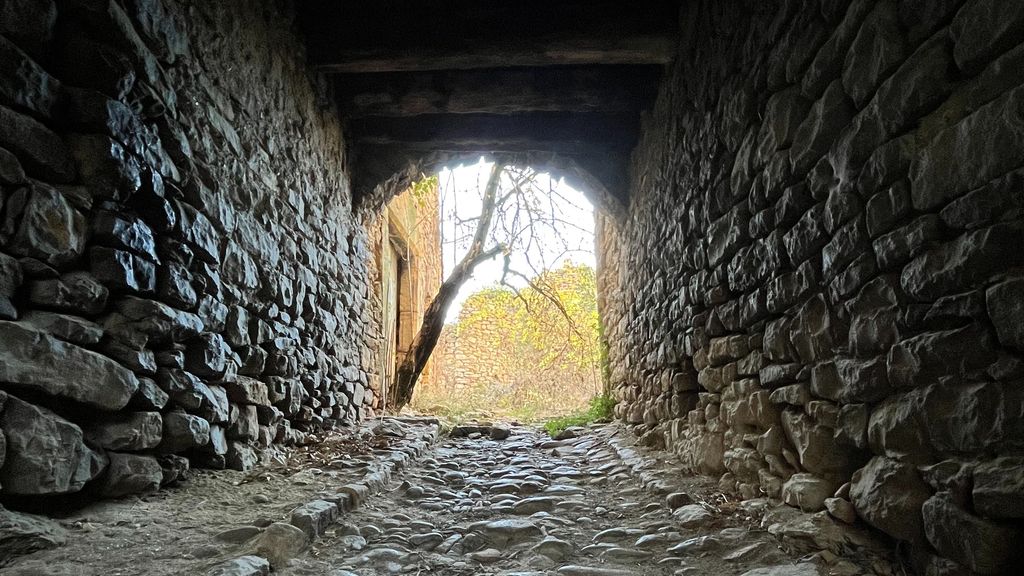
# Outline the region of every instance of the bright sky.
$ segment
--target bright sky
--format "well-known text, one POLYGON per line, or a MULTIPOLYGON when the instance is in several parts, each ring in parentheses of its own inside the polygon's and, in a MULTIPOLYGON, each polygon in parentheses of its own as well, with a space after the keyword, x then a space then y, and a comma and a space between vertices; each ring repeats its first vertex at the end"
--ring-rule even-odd
MULTIPOLYGON (((533 226, 531 244, 512 250, 510 268, 530 276, 543 269, 556 268, 566 261, 596 266, 593 241, 594 227, 593 206, 584 195, 561 180, 555 180, 543 172, 534 181, 536 186, 545 192, 537 196, 550 202, 542 208, 557 221, 557 232, 550 226, 533 226)), ((456 220, 473 218, 480 215, 483 189, 489 176, 492 164, 481 159, 480 163, 442 170, 439 175, 443 262, 446 277, 468 247, 468 238, 475 232, 476 220, 471 220, 460 226, 456 220), (452 242, 457 238, 466 238, 459 242, 452 242)), ((463 285, 448 312, 446 322, 454 322, 465 299, 479 289, 500 283, 503 269, 503 258, 499 256, 477 266, 472 278, 463 285)), ((507 238, 498 233, 497 238, 491 238, 486 245, 486 249, 507 238)), ((526 284, 523 280, 510 275, 507 279, 508 283, 519 286, 526 284)), ((506 223, 511 227, 512 214, 506 214, 506 223)))

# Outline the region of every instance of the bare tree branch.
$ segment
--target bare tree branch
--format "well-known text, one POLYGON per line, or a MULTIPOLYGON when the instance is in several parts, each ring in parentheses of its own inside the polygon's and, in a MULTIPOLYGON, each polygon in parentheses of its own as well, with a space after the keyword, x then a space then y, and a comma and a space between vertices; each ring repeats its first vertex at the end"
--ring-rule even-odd
POLYGON ((484 191, 482 211, 477 228, 468 251, 441 286, 425 312, 421 326, 397 370, 396 377, 394 402, 396 407, 402 407, 410 402, 416 382, 424 369, 443 329, 445 316, 451 303, 455 298, 459 289, 472 274, 475 267, 482 262, 506 250, 505 245, 498 245, 484 251, 484 244, 489 233, 496 206, 496 197, 503 165, 495 163, 484 191))

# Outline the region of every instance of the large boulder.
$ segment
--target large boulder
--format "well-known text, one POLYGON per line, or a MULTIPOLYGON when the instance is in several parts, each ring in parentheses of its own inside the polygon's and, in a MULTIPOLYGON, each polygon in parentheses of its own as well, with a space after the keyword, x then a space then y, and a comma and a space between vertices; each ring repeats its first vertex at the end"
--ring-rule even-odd
POLYGON ((979 574, 1009 574, 1015 567, 1019 568, 1019 562, 1023 556, 1020 545, 1024 540, 1024 531, 1012 526, 999 524, 974 516, 957 505, 950 492, 939 492, 924 502, 922 512, 927 539, 942 556, 952 559, 979 574))
POLYGON ((223 387, 227 390, 228 398, 233 402, 243 404, 267 406, 272 405, 268 396, 268 388, 266 383, 249 377, 238 375, 233 382, 225 382, 223 387))
POLYGON ((283 567, 288 561, 296 556, 304 550, 308 543, 306 535, 302 530, 290 524, 282 523, 274 523, 268 526, 254 545, 256 554, 267 559, 274 568, 283 567))
POLYGON ((127 296, 118 301, 116 306, 117 314, 110 317, 106 323, 107 328, 116 334, 119 330, 125 332, 137 332, 145 335, 150 342, 161 343, 182 341, 195 336, 203 329, 203 324, 197 315, 175 309, 157 301, 127 296))
POLYGON ((161 415, 157 412, 135 412, 108 420, 95 422, 84 429, 85 438, 93 445, 107 450, 140 451, 156 447, 161 441, 163 428, 161 415))
POLYGON ((97 344, 103 336, 103 328, 95 323, 80 317, 38 310, 31 310, 19 320, 41 331, 48 333, 64 341, 83 346, 91 346, 97 344))
POLYGON ((84 442, 81 429, 50 410, 27 403, 13 396, 8 396, 3 411, 0 415, 0 428, 6 438, 7 448, 3 466, 0 470, 0 484, 6 494, 30 495, 61 494, 77 492, 89 481, 99 475, 106 463, 105 457, 92 451, 84 442))
POLYGON ((206 454, 221 457, 225 456, 228 451, 228 443, 226 431, 223 427, 215 425, 210 425, 210 442, 202 446, 200 451, 206 454))
POLYGON ((253 447, 242 442, 235 441, 231 441, 228 446, 228 450, 225 456, 226 466, 231 469, 242 471, 248 471, 255 467, 259 462, 259 455, 253 447))
POLYGON ((916 257, 901 271, 901 285, 908 295, 917 300, 930 301, 951 294, 961 293, 985 284, 988 279, 1014 267, 1024 265, 1024 252, 1012 248, 1024 244, 1024 224, 1018 221, 995 224, 990 227, 969 231, 950 241, 937 245, 916 257))
POLYGON ((1016 278, 995 285, 986 292, 986 300, 990 318, 995 326, 1000 343, 1008 347, 1024 351, 1024 278, 1016 278))
POLYGON ((238 405, 232 404, 230 408, 230 425, 228 429, 228 434, 229 438, 245 441, 257 439, 259 423, 257 410, 256 406, 250 405, 238 405))
POLYGON ((920 423, 921 405, 921 392, 916 390, 909 393, 891 396, 871 410, 867 426, 867 432, 869 444, 874 453, 900 459, 907 462, 922 464, 931 460, 933 455, 928 442, 927 431, 920 423))
POLYGON ((75 163, 66 145, 58 135, 39 122, 30 117, 16 112, 4 106, 0 106, 0 145, 16 155, 30 175, 41 177, 49 181, 64 183, 72 181, 75 176, 75 163))
POLYGON ((826 153, 838 134, 853 118, 854 108, 846 94, 841 81, 837 79, 830 84, 820 99, 814 103, 795 134, 790 152, 794 172, 803 174, 810 170, 819 159, 826 153))
POLYGON ((974 470, 973 481, 972 498, 975 510, 982 515, 991 518, 1024 519, 1024 457, 1001 457, 978 465, 974 470))
POLYGON ((228 396, 223 387, 219 386, 211 385, 206 387, 209 392, 202 405, 195 413, 215 424, 225 424, 229 422, 230 417, 228 396))
POLYGON ((20 323, 0 321, 0 340, 4 345, 0 350, 0 382, 72 400, 104 410, 117 410, 124 407, 138 388, 140 382, 132 372, 109 358, 58 339, 20 323))
POLYGON ((169 397, 167 393, 162 390, 153 379, 143 377, 139 378, 140 384, 139 388, 129 404, 130 407, 140 410, 147 411, 158 411, 164 408, 169 401, 169 397))
POLYGON ((816 512, 825 508, 825 500, 833 495, 836 488, 835 484, 827 480, 808 473, 797 473, 784 483, 782 490, 783 501, 792 506, 798 507, 805 512, 816 512))
POLYGON ((96 279, 88 273, 83 271, 77 271, 65 274, 59 277, 34 281, 29 285, 29 301, 35 306, 91 316, 102 312, 107 302, 108 290, 96 279))
POLYGON ((163 469, 155 457, 146 455, 116 453, 112 452, 109 455, 109 465, 105 473, 97 482, 98 493, 105 497, 119 497, 132 494, 153 492, 159 488, 163 479, 163 469))
POLYGON ((203 446, 210 442, 210 423, 200 417, 180 412, 171 412, 164 415, 162 439, 159 450, 166 453, 176 453, 203 446))
POLYGON ((109 197, 115 200, 126 200, 138 191, 141 185, 141 168, 138 161, 121 145, 109 137, 101 134, 71 134, 66 137, 79 170, 80 181, 102 197, 109 197))
POLYGON ((157 261, 156 242, 151 229, 141 220, 126 218, 116 213, 105 211, 98 211, 92 218, 93 242, 102 245, 122 250, 130 251, 153 261, 157 261))
MULTIPOLYGON (((890 349, 887 358, 887 372, 890 384, 896 388, 914 388, 930 384, 948 376, 956 376, 962 379, 988 366, 996 357, 991 336, 987 329, 976 323, 957 329, 922 333, 901 341, 890 349), (965 349, 970 349, 972 354, 963 354, 965 349)), ((878 399, 863 399, 873 401, 878 399)))
POLYGON ((66 532, 54 521, 47 518, 8 510, 0 507, 0 567, 4 566, 15 557, 40 550, 49 549, 61 546, 66 543, 66 532))
POLYGON ((962 453, 979 453, 990 451, 1018 450, 1024 447, 1024 423, 1020 417, 1024 404, 1024 393, 1019 386, 998 382, 985 381, 975 383, 949 382, 930 385, 915 389, 906 394, 891 397, 874 409, 870 417, 868 432, 870 445, 875 452, 916 464, 931 462, 935 454, 962 453))
POLYGON ((119 292, 128 291, 138 293, 152 293, 156 287, 156 268, 155 264, 128 251, 115 249, 103 246, 92 246, 89 251, 90 271, 106 286, 111 290, 119 292))
POLYGON ((219 234, 209 219, 201 212, 185 203, 177 202, 179 230, 195 253, 201 260, 213 264, 218 262, 220 258, 219 244, 220 240, 219 234))
POLYGON ((815 422, 811 417, 801 411, 786 409, 782 415, 782 426, 786 436, 796 449, 802 467, 808 471, 818 474, 850 470, 862 461, 858 452, 848 447, 837 445, 834 440, 834 429, 815 422))
POLYGON ((931 496, 931 491, 912 465, 877 455, 853 474, 850 495, 859 516, 872 526, 898 539, 915 543, 921 543, 925 540, 920 506, 931 496))
MULTIPOLYGON (((1007 92, 976 110, 964 119, 944 129, 931 139, 911 165, 910 174, 914 207, 921 211, 932 210, 991 180, 1019 167, 1019 154, 1009 151, 1019 151, 1024 141, 1024 87, 1018 87, 1007 92)), ((1002 252, 1006 255, 1013 252, 1007 244, 1002 252)))
MULTIPOLYGON (((198 301, 198 297, 193 286, 194 280, 188 269, 181 264, 171 261, 166 261, 158 271, 157 284, 157 296, 162 300, 180 309, 191 310, 195 308, 198 301)), ((207 328, 216 329, 214 325, 217 322, 210 322, 207 328)), ((210 312, 214 309, 207 309, 200 312, 210 312)), ((203 324, 207 324, 205 318, 203 324)))
POLYGON ((18 226, 7 247, 13 254, 35 258, 54 266, 63 266, 80 256, 84 249, 86 240, 85 218, 70 205, 58 191, 51 187, 41 183, 35 183, 29 188, 23 211, 18 219, 18 226))
POLYGON ((226 362, 230 349, 220 334, 212 333, 204 333, 188 342, 185 357, 185 366, 187 370, 201 377, 218 379, 224 374, 226 367, 226 362))
POLYGON ((0 184, 7 185, 19 185, 27 182, 27 177, 22 166, 15 155, 6 149, 0 147, 0 184))
POLYGON ((187 410, 196 410, 202 403, 204 395, 195 390, 206 386, 194 375, 178 368, 160 368, 157 374, 156 381, 158 385, 169 397, 173 404, 187 410))
POLYGON ((23 281, 23 276, 20 263, 14 258, 0 252, 0 319, 14 319, 18 316, 11 299, 15 295, 23 281))
POLYGON ((791 554, 806 555, 818 553, 824 549, 839 555, 848 554, 848 550, 856 550, 860 553, 874 555, 887 554, 891 548, 891 544, 884 542, 871 531, 851 526, 845 522, 834 519, 825 511, 809 514, 788 506, 783 505, 766 509, 761 525, 772 535, 776 537, 784 549, 791 554))

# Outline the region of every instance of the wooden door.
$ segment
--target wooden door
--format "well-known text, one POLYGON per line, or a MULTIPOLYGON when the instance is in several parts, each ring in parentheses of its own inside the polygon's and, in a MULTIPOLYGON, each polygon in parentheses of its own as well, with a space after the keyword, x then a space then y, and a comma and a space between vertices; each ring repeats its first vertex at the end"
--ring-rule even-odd
POLYGON ((383 344, 381 356, 382 392, 385 407, 390 400, 389 394, 394 380, 397 362, 397 331, 399 308, 398 304, 399 290, 398 282, 399 256, 390 242, 386 242, 382 252, 382 299, 383 309, 382 318, 383 344))

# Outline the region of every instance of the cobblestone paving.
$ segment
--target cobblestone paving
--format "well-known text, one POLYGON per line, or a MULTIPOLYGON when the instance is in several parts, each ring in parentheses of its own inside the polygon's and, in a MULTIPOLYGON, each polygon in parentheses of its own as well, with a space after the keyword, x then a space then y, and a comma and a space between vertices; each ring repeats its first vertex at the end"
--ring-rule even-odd
POLYGON ((61 545, 14 558, 0 572, 17 576, 150 575, 204 574, 211 576, 375 576, 406 574, 535 576, 718 575, 771 576, 894 576, 900 572, 889 560, 891 550, 859 525, 840 522, 825 512, 811 514, 762 498, 740 502, 721 494, 714 479, 681 473, 674 454, 637 447, 633 435, 613 424, 575 430, 559 441, 530 428, 483 425, 460 427, 439 438, 436 420, 386 418, 329 434, 321 443, 282 451, 274 461, 248 473, 199 471, 189 481, 146 497, 101 502, 70 511, 55 520, 35 517, 61 545))
MULTIPOLYGON (((643 467, 643 458, 631 449, 614 445, 615 427, 585 430, 577 439, 555 440, 525 428, 513 428, 508 439, 493 439, 486 433, 443 440, 429 456, 410 467, 391 489, 343 518, 303 557, 292 561, 282 573, 296 575, 365 576, 386 574, 624 576, 628 575, 749 574, 753 576, 798 576, 871 573, 862 554, 857 556, 861 565, 828 552, 811 553, 803 546, 803 561, 781 550, 778 539, 758 526, 768 503, 762 500, 741 503, 724 499, 709 479, 683 476, 663 467, 680 491, 666 495, 643 490, 634 469, 643 467)), ((887 566, 876 561, 878 572, 887 573, 887 566)))

